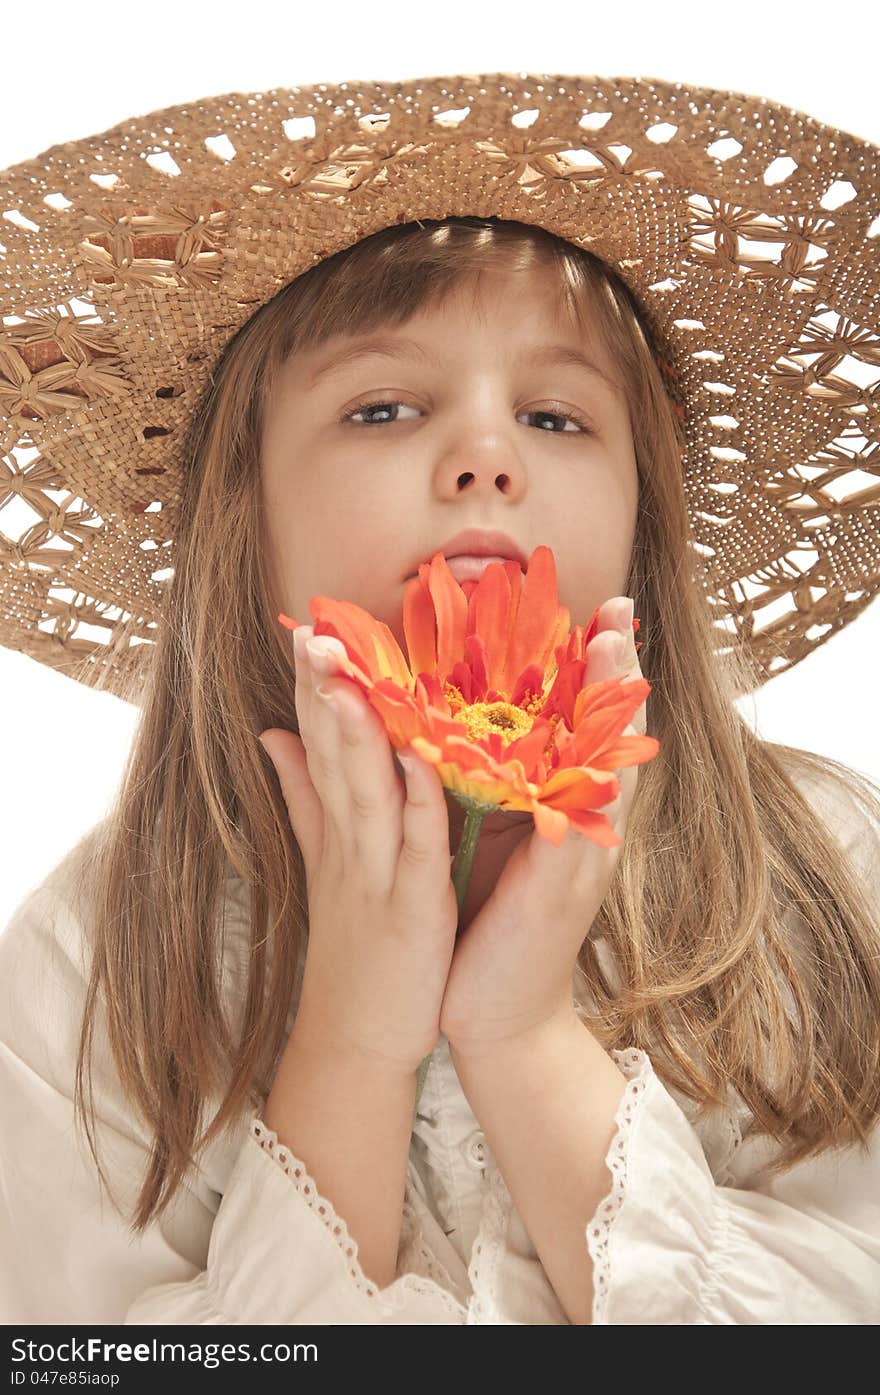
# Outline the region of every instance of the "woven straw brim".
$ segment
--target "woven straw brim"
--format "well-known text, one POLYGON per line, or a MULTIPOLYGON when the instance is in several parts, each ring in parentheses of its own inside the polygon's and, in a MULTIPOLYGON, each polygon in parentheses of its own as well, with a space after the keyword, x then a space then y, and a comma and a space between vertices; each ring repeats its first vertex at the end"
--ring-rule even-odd
POLYGON ((634 292, 668 363, 686 437, 682 471, 693 527, 694 573, 712 600, 721 649, 736 643, 750 660, 756 684, 798 662, 861 613, 877 592, 880 569, 878 458, 880 351, 880 180, 877 147, 760 97, 639 78, 491 74, 307 87, 218 96, 133 118, 99 135, 57 146, 0 174, 0 642, 93 687, 119 692, 146 676, 173 566, 185 425, 217 354, 257 307, 317 261, 390 224, 474 214, 535 223, 610 262, 634 292))

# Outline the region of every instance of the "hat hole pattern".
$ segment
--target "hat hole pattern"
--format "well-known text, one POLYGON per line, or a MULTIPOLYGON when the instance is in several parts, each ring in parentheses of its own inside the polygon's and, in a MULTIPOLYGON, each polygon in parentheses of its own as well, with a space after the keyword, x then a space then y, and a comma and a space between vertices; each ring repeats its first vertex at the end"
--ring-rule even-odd
POLYGON ((153 153, 145 157, 146 163, 159 172, 172 176, 179 176, 182 171, 169 152, 165 151, 153 153))
POLYGON ((0 410, 6 427, 0 457, 0 570, 6 569, 0 639, 65 672, 84 669, 83 682, 113 688, 147 660, 164 599, 143 543, 163 545, 175 536, 181 432, 218 354, 255 308, 316 261, 396 222, 477 213, 536 223, 608 260, 639 300, 681 436, 683 480, 693 523, 693 575, 712 605, 721 653, 733 643, 746 651, 757 682, 798 662, 867 607, 880 586, 880 532, 875 501, 880 430, 880 366, 876 325, 877 149, 772 101, 652 79, 548 79, 522 73, 368 84, 355 82, 214 97, 142 116, 6 171, 0 198, 0 410), (98 576, 116 548, 125 579, 118 596, 82 593, 82 576, 98 576), (349 200, 336 229, 322 217, 341 198, 349 200), (117 530, 116 519, 137 520, 136 532, 117 530), (469 161, 476 148, 485 162, 476 172, 469 161))
POLYGON ((204 145, 211 153, 226 163, 235 158, 237 151, 227 135, 222 134, 217 136, 205 138, 204 145))
POLYGON ((436 124, 446 127, 456 127, 465 121, 470 112, 470 106, 458 109, 452 109, 434 113, 433 120, 436 124))

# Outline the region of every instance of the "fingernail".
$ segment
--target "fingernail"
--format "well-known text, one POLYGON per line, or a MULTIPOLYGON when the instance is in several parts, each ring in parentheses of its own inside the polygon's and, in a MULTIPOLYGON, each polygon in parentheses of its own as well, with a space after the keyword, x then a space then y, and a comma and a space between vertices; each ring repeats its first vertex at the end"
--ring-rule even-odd
POLYGON ((612 661, 615 665, 621 663, 626 647, 626 640, 623 635, 616 635, 611 649, 611 655, 612 661))
POLYGON ((320 671, 329 673, 334 671, 338 664, 338 653, 335 648, 327 643, 323 636, 309 638, 306 642, 306 649, 313 666, 320 671))
POLYGON ((619 619, 619 627, 625 639, 628 639, 632 631, 632 624, 634 612, 634 602, 632 598, 626 598, 625 604, 621 607, 619 619))
POLYGON ((408 757, 398 754, 398 758, 407 776, 412 776, 415 770, 415 763, 412 757, 408 757))

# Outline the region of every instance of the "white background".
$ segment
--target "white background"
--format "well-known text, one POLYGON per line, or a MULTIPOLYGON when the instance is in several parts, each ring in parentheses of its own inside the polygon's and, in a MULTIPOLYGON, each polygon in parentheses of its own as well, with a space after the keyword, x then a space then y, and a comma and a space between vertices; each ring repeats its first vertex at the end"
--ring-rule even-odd
MULTIPOLYGON (((745 0, 729 7, 638 0, 621 7, 577 3, 479 4, 450 0, 432 7, 420 0, 347 10, 342 6, 261 3, 194 5, 154 1, 147 7, 93 0, 86 6, 50 4, 9 6, 3 22, 3 97, 0 124, 0 169, 32 157, 53 144, 100 132, 125 118, 204 96, 318 82, 391 79, 502 71, 653 77, 767 96, 880 145, 880 106, 876 98, 877 21, 863 4, 838 5, 823 27, 792 7, 745 0)), ((28 890, 39 883, 68 848, 107 811, 135 731, 138 709, 80 686, 13 651, 0 649, 0 929, 28 890)), ((876 675, 880 612, 875 602, 862 617, 807 659, 741 703, 743 713, 762 736, 832 755, 880 779, 880 735, 863 686, 876 675)))

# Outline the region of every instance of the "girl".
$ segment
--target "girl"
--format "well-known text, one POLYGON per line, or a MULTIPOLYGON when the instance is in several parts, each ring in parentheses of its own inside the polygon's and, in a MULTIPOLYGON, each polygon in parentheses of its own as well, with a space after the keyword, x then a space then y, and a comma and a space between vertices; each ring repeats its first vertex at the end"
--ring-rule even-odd
POLYGON ((880 988, 875 895, 880 804, 868 781, 835 762, 753 736, 733 701, 752 681, 741 654, 716 652, 712 615, 694 572, 680 420, 644 310, 612 264, 526 220, 461 215, 403 220, 340 246, 265 302, 228 342, 193 413, 185 447, 174 570, 136 741, 114 809, 19 908, 0 940, 3 1320, 47 1323, 870 1323, 880 1319, 880 1143, 880 988), (551 546, 573 624, 600 608, 585 679, 646 674, 652 690, 633 727, 658 737, 661 756, 621 775, 621 794, 609 811, 622 845, 606 850, 572 835, 558 848, 535 836, 530 815, 498 814, 484 821, 458 935, 450 865, 462 814, 429 763, 391 747, 381 721, 339 665, 344 646, 302 625, 291 644, 277 614, 304 616, 314 595, 348 598, 385 622, 403 648, 403 594, 421 565, 469 529, 504 530, 510 556, 551 546), (645 642, 636 652, 633 602, 645 642))

